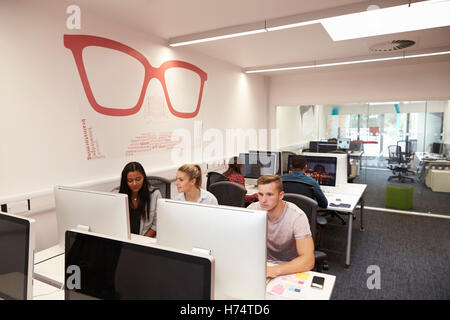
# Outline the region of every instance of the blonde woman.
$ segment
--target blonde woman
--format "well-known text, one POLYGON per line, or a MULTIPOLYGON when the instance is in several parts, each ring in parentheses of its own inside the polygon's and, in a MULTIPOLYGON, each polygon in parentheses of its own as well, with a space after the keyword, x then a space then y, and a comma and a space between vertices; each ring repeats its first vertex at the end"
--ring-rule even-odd
POLYGON ((218 205, 218 202, 215 196, 211 193, 201 188, 202 182, 202 174, 200 166, 195 164, 185 164, 178 169, 176 176, 176 182, 175 182, 177 189, 180 194, 177 196, 176 200, 201 203, 218 205))

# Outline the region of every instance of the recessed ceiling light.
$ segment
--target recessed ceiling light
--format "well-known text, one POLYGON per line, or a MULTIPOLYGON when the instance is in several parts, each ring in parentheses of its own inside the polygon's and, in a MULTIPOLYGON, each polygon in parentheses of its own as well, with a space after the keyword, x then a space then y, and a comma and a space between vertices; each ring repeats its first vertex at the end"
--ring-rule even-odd
POLYGON ((369 48, 371 51, 380 52, 386 52, 400 50, 410 47, 414 45, 415 45, 415 41, 409 40, 395 40, 391 41, 380 43, 373 45, 369 48))

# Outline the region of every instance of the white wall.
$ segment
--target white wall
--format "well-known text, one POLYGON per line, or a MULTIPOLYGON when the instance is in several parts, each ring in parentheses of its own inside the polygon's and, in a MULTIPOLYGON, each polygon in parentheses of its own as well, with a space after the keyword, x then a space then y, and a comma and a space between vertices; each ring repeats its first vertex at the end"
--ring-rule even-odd
MULTIPOLYGON (((56 240, 55 219, 53 211, 51 190, 54 185, 77 185, 104 188, 117 184, 123 166, 130 161, 140 161, 149 173, 174 177, 177 164, 171 161, 171 148, 165 148, 125 155, 131 139, 143 134, 159 134, 184 128, 203 148, 209 143, 202 139, 207 129, 217 129, 224 138, 227 129, 253 129, 268 128, 267 80, 260 76, 247 76, 237 67, 184 48, 168 48, 164 40, 108 19, 81 7, 81 30, 68 30, 66 26, 68 15, 65 9, 74 2, 49 0, 35 1, 17 1, 5 0, 0 2, 0 106, 0 140, 0 203, 18 200, 32 196, 32 215, 38 219, 37 250, 50 246, 56 240), (181 60, 191 63, 205 71, 208 76, 205 86, 199 114, 194 119, 180 119, 168 112, 161 84, 155 79, 151 80, 147 89, 143 106, 136 115, 124 117, 105 116, 94 111, 87 101, 71 51, 63 46, 63 34, 79 34, 99 36, 120 42, 142 53, 152 66, 158 67, 166 60, 181 60), (87 118, 92 127, 103 158, 88 160, 82 124, 82 118, 87 118)), ((103 101, 114 106, 121 104, 127 98, 139 95, 143 75, 142 66, 127 55, 106 49, 102 52, 95 52, 88 61, 92 71, 88 76, 94 89, 101 92, 103 101)), ((177 98, 183 101, 190 98, 191 87, 187 86, 176 92, 177 98)), ((172 79, 176 85, 182 85, 180 78, 172 79)))

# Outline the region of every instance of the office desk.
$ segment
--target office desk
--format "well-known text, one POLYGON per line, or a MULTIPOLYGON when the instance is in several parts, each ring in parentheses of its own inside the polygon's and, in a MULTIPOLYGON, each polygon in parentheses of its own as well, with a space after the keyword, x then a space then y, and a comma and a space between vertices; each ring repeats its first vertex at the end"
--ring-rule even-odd
POLYGON ((348 218, 347 243, 346 248, 346 259, 345 263, 347 268, 350 266, 351 254, 352 229, 353 217, 355 214, 355 209, 358 204, 360 204, 360 231, 364 230, 363 220, 364 202, 363 196, 367 186, 366 184, 362 184, 348 183, 350 184, 337 185, 334 187, 327 187, 323 186, 321 187, 328 201, 328 205, 327 209, 347 214, 348 218), (347 208, 341 207, 335 207, 331 205, 332 203, 337 204, 343 203, 351 205, 347 208))
MULTIPOLYGON (((334 286, 336 276, 309 271, 307 279, 297 279, 302 281, 301 287, 301 291, 293 294, 289 296, 289 287, 296 285, 292 280, 296 279, 296 275, 281 276, 271 280, 268 284, 266 295, 267 300, 291 299, 310 300, 325 300, 330 299, 334 286), (324 289, 311 288, 311 284, 313 276, 320 276, 325 278, 324 289), (284 295, 279 295, 284 291, 284 295), (286 276, 290 279, 285 280, 286 276), (274 289, 277 284, 279 286, 274 289)), ((36 277, 34 281, 33 295, 36 300, 64 300, 64 289, 60 289, 63 287, 65 272, 65 255, 63 254, 35 265, 35 273, 36 277)), ((156 239, 148 238, 140 240, 144 242, 156 244, 156 239)), ((228 299, 225 297, 219 296, 218 299, 228 299)), ((274 265, 269 262, 268 265, 274 265)))
POLYGON ((434 167, 440 168, 445 167, 450 167, 450 161, 445 159, 444 155, 425 152, 415 152, 415 156, 417 159, 417 164, 419 176, 419 180, 423 182, 427 175, 428 171, 434 167))
MULTIPOLYGON (((267 282, 265 300, 329 300, 335 285, 336 276, 312 271, 308 271, 308 272, 279 276, 267 282), (311 287, 312 280, 314 276, 322 277, 325 279, 323 288, 319 288, 311 287)), ((268 262, 267 266, 275 265, 274 263, 268 262)))

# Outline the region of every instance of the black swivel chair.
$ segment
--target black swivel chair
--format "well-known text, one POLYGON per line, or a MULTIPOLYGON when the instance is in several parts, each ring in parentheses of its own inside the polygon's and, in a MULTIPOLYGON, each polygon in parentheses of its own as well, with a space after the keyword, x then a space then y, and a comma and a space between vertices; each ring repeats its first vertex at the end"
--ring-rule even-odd
POLYGON ((151 186, 159 189, 163 198, 170 199, 171 197, 171 181, 162 177, 154 176, 147 176, 147 179, 151 186))
POLYGON ((328 269, 327 254, 321 251, 316 250, 319 246, 318 244, 320 240, 318 239, 319 235, 319 232, 317 232, 316 222, 317 218, 317 211, 318 205, 316 201, 308 197, 303 195, 290 193, 285 193, 283 200, 293 203, 303 210, 308 218, 313 239, 315 248, 314 254, 315 256, 315 270, 319 272, 323 270, 327 271, 328 269))
POLYGON ((410 164, 415 153, 416 146, 414 147, 413 148, 413 143, 414 141, 416 145, 417 144, 417 140, 401 140, 397 142, 397 146, 400 146, 400 152, 401 162, 406 169, 405 174, 410 174, 414 175, 415 174, 412 170, 408 170, 411 168, 410 164))
POLYGON ((389 153, 388 162, 388 167, 392 172, 394 174, 388 177, 388 181, 394 179, 398 179, 399 182, 403 182, 408 181, 414 182, 414 179, 405 175, 408 173, 413 171, 407 170, 411 167, 407 164, 411 161, 410 154, 402 153, 401 145, 389 145, 388 148, 388 155, 389 153))
POLYGON ((214 183, 221 181, 229 181, 229 179, 221 173, 215 172, 212 171, 212 172, 207 173, 207 183, 206 187, 207 191, 210 191, 210 186, 214 183))
MULTIPOLYGON (((309 184, 304 182, 297 181, 283 180, 283 190, 285 193, 296 194, 302 195, 310 198, 316 201, 315 191, 313 186, 309 184)), ((322 216, 316 214, 316 224, 323 228, 327 223, 327 219, 322 216)), ((316 245, 320 245, 320 233, 317 237, 319 241, 316 245)))
POLYGON ((310 184, 303 182, 291 180, 283 180, 283 191, 286 193, 302 194, 313 199, 315 199, 315 194, 314 187, 310 184))
POLYGON ((209 190, 217 199, 219 205, 225 205, 239 207, 245 207, 245 195, 248 191, 243 187, 235 182, 227 181, 220 181, 214 183, 209 186, 209 190))
MULTIPOLYGON (((150 185, 155 188, 159 189, 163 198, 170 199, 171 197, 171 181, 165 178, 156 176, 147 176, 147 179, 150 185)), ((117 192, 120 190, 120 186, 118 186, 111 190, 111 192, 117 192)))

